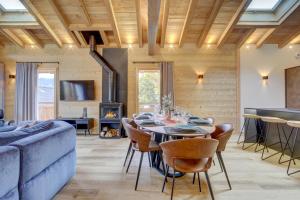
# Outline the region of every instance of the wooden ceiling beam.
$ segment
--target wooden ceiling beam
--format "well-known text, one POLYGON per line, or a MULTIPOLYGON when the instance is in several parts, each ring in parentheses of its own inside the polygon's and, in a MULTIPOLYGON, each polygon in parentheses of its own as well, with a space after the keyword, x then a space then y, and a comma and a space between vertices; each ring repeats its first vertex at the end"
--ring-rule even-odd
POLYGON ((205 41, 214 22, 221 8, 224 1, 225 0, 216 0, 210 13, 209 16, 208 20, 207 20, 203 29, 200 36, 199 36, 197 44, 199 48, 201 48, 205 42, 205 41))
POLYGON ((276 29, 274 28, 269 29, 266 33, 264 33, 262 37, 257 41, 256 46, 258 48, 262 47, 264 43, 271 35, 276 29))
POLYGON ((85 18, 86 20, 88 25, 91 25, 92 24, 91 19, 87 10, 84 0, 79 0, 81 10, 82 14, 85 18))
POLYGON ((242 0, 241 4, 240 5, 237 9, 235 13, 229 22, 227 26, 221 36, 217 43, 217 47, 219 48, 223 46, 233 29, 235 25, 236 25, 239 20, 241 15, 243 14, 245 10, 251 2, 253 0, 242 0))
POLYGON ((300 35, 300 27, 295 30, 291 32, 293 33, 289 34, 286 38, 285 37, 283 41, 278 44, 278 47, 281 48, 282 48, 289 44, 293 40, 300 35))
POLYGON ((115 41, 117 45, 117 47, 121 47, 121 40, 119 30, 117 26, 117 24, 113 8, 111 0, 104 0, 104 3, 109 16, 111 25, 112 25, 112 29, 114 34, 115 41))
POLYGON ((79 31, 73 31, 74 33, 81 45, 81 47, 87 47, 88 44, 86 42, 82 35, 79 31))
POLYGON ((164 0, 163 15, 162 23, 161 32, 160 47, 163 48, 164 48, 166 35, 167 26, 169 14, 170 1, 168 0, 164 0))
POLYGON ((3 35, 13 43, 18 46, 22 48, 25 48, 25 43, 12 32, 11 30, 7 29, 2 29, 1 32, 3 35))
POLYGON ((180 35, 179 42, 179 47, 182 47, 184 42, 184 40, 187 34, 189 25, 191 22, 193 18, 194 13, 197 7, 198 0, 190 0, 186 16, 184 22, 182 30, 180 35))
POLYGON ((154 55, 156 45, 156 41, 158 30, 159 22, 160 10, 161 0, 148 0, 148 54, 150 55, 154 55))
POLYGON ((43 48, 43 44, 40 39, 35 36, 31 31, 26 29, 22 29, 22 32, 33 42, 34 42, 35 45, 40 48, 43 48))
POLYGON ((104 44, 104 46, 109 46, 109 41, 106 34, 104 30, 99 30, 100 34, 104 44))
POLYGON ((60 21, 68 35, 73 41, 74 44, 78 47, 80 47, 80 43, 79 42, 75 36, 72 31, 70 31, 68 27, 68 23, 66 19, 63 15, 58 6, 56 3, 56 0, 48 0, 49 3, 51 7, 60 21))
POLYGON ((69 30, 74 31, 81 31, 96 30, 94 31, 99 30, 112 31, 112 29, 111 25, 105 24, 93 24, 89 25, 83 24, 69 24, 69 30))
POLYGON ((138 35, 139 47, 142 48, 143 46, 143 33, 142 35, 143 31, 142 24, 141 7, 141 0, 135 0, 136 11, 137 23, 137 29, 138 35))
POLYGON ((237 49, 239 49, 243 46, 250 36, 254 33, 256 29, 254 28, 250 29, 248 29, 246 33, 242 35, 241 39, 237 42, 237 49))
POLYGON ((45 19, 36 8, 32 3, 31 0, 20 0, 27 9, 36 19, 39 23, 45 30, 47 32, 48 32, 51 37, 55 42, 58 46, 58 47, 62 47, 62 43, 58 36, 57 35, 50 26, 45 19))

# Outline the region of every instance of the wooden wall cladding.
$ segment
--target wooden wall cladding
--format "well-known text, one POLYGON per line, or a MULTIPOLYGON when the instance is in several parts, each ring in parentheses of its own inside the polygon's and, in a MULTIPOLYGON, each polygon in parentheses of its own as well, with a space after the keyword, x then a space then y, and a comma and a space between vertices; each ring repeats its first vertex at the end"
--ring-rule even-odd
POLYGON ((285 79, 286 97, 286 108, 300 109, 300 89, 299 91, 300 83, 300 66, 295 67, 289 68, 285 70, 285 79))

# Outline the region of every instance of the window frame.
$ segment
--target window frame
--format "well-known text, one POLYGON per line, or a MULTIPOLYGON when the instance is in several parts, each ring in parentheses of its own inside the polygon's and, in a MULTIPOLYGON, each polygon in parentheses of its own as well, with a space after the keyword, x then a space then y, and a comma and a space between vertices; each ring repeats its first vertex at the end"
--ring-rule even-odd
MULTIPOLYGON (((54 105, 54 118, 56 119, 58 115, 58 92, 59 80, 58 69, 58 65, 56 66, 43 66, 43 64, 42 64, 38 66, 38 74, 41 73, 54 73, 54 105)), ((38 100, 37 103, 37 117, 38 119, 38 100)), ((37 86, 38 88, 38 85, 37 86)))

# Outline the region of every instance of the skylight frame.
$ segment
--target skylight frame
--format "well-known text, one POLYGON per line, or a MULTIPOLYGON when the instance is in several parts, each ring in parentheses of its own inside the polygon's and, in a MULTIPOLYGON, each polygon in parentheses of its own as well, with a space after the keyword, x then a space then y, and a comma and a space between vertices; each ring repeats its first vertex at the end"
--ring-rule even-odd
POLYGON ((249 7, 244 11, 249 12, 267 12, 272 13, 270 12, 275 12, 275 11, 279 6, 282 2, 284 0, 277 0, 276 4, 274 4, 274 5, 271 9, 261 8, 262 9, 258 8, 249 8, 249 7))
POLYGON ((17 0, 22 6, 24 8, 18 8, 12 9, 14 8, 9 8, 9 9, 4 6, 3 7, 3 3, 2 5, 0 1, 0 10, 5 13, 21 12, 28 12, 28 11, 21 1, 17 0))

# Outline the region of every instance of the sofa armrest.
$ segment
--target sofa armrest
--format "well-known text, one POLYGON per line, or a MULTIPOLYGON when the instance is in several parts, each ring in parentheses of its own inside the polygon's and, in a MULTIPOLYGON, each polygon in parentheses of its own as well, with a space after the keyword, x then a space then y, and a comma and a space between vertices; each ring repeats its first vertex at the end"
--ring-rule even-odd
POLYGON ((50 130, 28 137, 15 142, 9 145, 18 147, 20 151, 21 156, 21 160, 20 181, 21 186, 41 172, 60 158, 68 153, 74 149, 76 145, 76 130, 70 125, 66 123, 62 124, 50 130))
POLYGON ((15 147, 7 146, 4 146, 0 147, 0 198, 18 186, 19 175, 20 165, 20 155, 19 150, 15 147))

